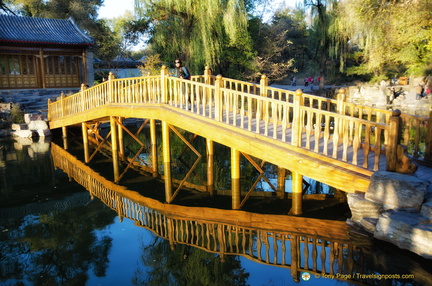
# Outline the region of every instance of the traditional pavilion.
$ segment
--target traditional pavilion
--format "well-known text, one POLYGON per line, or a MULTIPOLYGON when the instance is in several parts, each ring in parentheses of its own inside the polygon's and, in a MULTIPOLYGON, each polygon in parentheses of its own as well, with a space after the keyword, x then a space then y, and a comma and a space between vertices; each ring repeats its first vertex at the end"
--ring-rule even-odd
POLYGON ((51 19, 4 15, 0 15, 0 89, 22 89, 45 88, 64 88, 79 87, 83 84, 92 86, 94 77, 93 72, 93 40, 82 30, 76 24, 72 18, 66 19, 51 19))

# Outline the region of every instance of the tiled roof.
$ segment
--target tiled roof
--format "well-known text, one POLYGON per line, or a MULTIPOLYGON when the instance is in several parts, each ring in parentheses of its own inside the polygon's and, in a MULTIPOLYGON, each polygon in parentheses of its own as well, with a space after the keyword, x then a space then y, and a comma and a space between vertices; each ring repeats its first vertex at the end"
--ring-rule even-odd
POLYGON ((82 31, 71 18, 67 19, 52 19, 16 16, 4 15, 0 15, 0 43, 10 43, 41 44, 72 45, 93 45, 93 40, 82 31))

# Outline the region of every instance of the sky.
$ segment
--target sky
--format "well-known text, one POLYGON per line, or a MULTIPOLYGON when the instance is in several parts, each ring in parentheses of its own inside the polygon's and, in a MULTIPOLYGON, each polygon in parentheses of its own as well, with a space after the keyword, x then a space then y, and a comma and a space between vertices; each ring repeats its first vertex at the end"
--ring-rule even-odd
MULTIPOLYGON (((104 6, 101 7, 99 11, 99 18, 112 18, 116 17, 121 16, 128 10, 133 12, 133 6, 134 0, 104 0, 104 6)), ((285 4, 290 7, 295 7, 295 3, 303 0, 268 0, 269 8, 275 9, 281 6, 281 4, 285 4)))

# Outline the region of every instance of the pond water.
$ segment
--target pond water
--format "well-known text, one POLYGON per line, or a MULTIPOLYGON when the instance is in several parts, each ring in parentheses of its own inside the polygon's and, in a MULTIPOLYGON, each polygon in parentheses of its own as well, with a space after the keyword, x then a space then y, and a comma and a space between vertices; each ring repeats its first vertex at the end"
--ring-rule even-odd
MULTIPOLYGON (((80 144, 69 142, 67 150, 62 149, 62 143, 45 140, 0 141, 0 285, 295 285, 432 285, 432 265, 430 261, 386 243, 378 241, 344 227, 344 221, 349 214, 343 204, 319 205, 324 202, 304 203, 305 216, 292 218, 296 223, 290 225, 290 216, 277 213, 282 204, 272 196, 251 199, 245 209, 258 212, 232 211, 224 198, 212 200, 192 192, 180 192, 178 200, 171 205, 164 204, 160 197, 164 192, 163 185, 152 178, 139 177, 133 172, 124 178, 124 183, 112 184, 109 171, 113 167, 109 157, 96 155, 89 164, 80 163, 82 152, 80 144), (332 238, 316 234, 317 232, 331 234, 332 238)), ((310 193, 331 192, 330 188, 310 181, 310 193)), ((216 184, 220 189, 228 188, 228 178, 216 184)), ((219 164, 220 176, 228 176, 223 170, 223 160, 219 164)), ((269 191, 268 182, 259 183, 263 191, 269 191)), ((265 170, 272 178, 272 167, 265 170)))

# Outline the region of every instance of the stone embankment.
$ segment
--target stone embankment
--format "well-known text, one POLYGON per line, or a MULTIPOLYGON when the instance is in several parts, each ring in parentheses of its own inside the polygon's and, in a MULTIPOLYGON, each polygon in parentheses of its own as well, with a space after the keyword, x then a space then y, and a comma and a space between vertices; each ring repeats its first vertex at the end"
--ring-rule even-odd
POLYGON ((368 190, 365 194, 348 194, 348 203, 351 210, 352 216, 348 223, 354 222, 376 238, 382 240, 392 243, 402 249, 406 249, 426 258, 432 259, 432 220, 432 184, 429 182, 410 175, 399 174, 391 172, 379 171, 373 174, 368 190))
POLYGON ((37 114, 41 114, 47 117, 47 103, 49 98, 54 102, 58 96, 59 98, 63 92, 66 95, 72 94, 78 92, 80 88, 62 89, 53 89, 43 89, 9 90, 0 90, 0 102, 9 103, 15 103, 19 104, 22 109, 27 113, 37 114))
POLYGON ((25 114, 24 119, 25 123, 16 123, 12 124, 10 134, 14 137, 29 138, 38 137, 42 137, 51 136, 52 134, 50 130, 46 121, 45 120, 43 115, 35 114, 25 114))
POLYGON ((10 130, 5 130, 0 128, 0 137, 4 137, 11 136, 25 138, 43 137, 50 136, 51 132, 46 124, 48 99, 54 101, 63 93, 67 95, 75 93, 79 91, 79 88, 73 88, 69 89, 38 89, 16 90, 0 90, 0 102, 4 102, 0 106, 0 119, 10 119, 12 103, 19 104, 19 106, 25 114, 24 123, 22 124, 12 124, 10 130))
MULTIPOLYGON (((384 81, 380 84, 370 85, 361 84, 349 86, 347 88, 346 98, 347 102, 386 109, 400 109, 403 113, 407 113, 417 115, 428 116, 432 105, 432 94, 424 93, 422 99, 417 99, 416 93, 416 89, 420 82, 424 78, 412 78, 409 85, 392 85, 384 81)), ((432 81, 432 78, 428 79, 432 81)))

